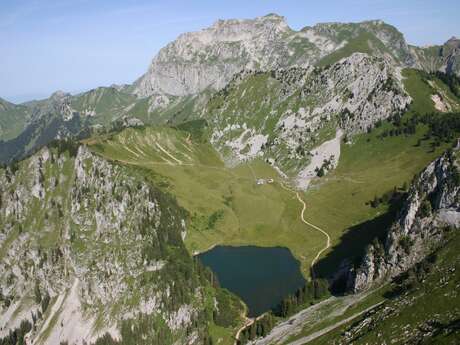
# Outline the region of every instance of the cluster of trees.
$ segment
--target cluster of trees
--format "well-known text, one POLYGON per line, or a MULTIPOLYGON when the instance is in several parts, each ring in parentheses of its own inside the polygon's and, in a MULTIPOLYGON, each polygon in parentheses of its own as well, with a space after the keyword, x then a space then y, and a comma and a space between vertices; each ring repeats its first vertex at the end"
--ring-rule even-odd
MULTIPOLYGON (((420 121, 418 116, 414 116, 404 121, 403 120, 402 115, 398 113, 398 114, 394 115, 390 120, 394 127, 386 130, 381 134, 381 138, 384 138, 390 136, 410 135, 415 134, 417 125, 420 121)), ((376 127, 380 127, 382 123, 380 122, 376 127)))
POLYGON ((224 211, 221 209, 214 212, 209 216, 207 224, 208 229, 213 229, 218 221, 222 219, 224 216, 224 211))
POLYGON ((276 322, 276 317, 282 317, 284 318, 292 315, 307 304, 314 304, 316 300, 319 300, 329 295, 329 285, 327 280, 319 278, 306 283, 303 287, 299 288, 295 293, 284 298, 278 306, 272 310, 264 314, 252 324, 242 331, 238 340, 237 341, 239 345, 243 345, 249 341, 257 338, 266 336, 272 329, 276 322))
POLYGON ((350 118, 352 121, 355 117, 355 114, 351 112, 348 108, 345 107, 341 112, 339 116, 339 119, 341 126, 344 126, 350 118))
POLYGON ((431 203, 428 199, 424 199, 426 200, 423 200, 418 211, 418 212, 417 216, 420 218, 425 218, 431 215, 432 211, 432 207, 431 203))
POLYGON ((237 339, 237 344, 240 345, 246 344, 248 341, 256 339, 260 337, 264 337, 271 331, 277 321, 274 316, 271 312, 267 312, 261 317, 255 320, 255 322, 241 332, 238 341, 237 339))
POLYGON ((217 223, 224 218, 225 212, 224 214, 224 210, 220 209, 207 216, 194 212, 192 213, 190 217, 191 221, 191 227, 197 231, 208 230, 214 229, 217 223))
POLYGON ((405 182, 402 187, 398 189, 396 186, 390 191, 380 196, 375 196, 373 200, 369 201, 368 204, 373 208, 377 208, 379 205, 384 204, 391 204, 398 201, 403 197, 405 192, 406 192, 408 187, 406 182, 405 182))
POLYGON ((243 310, 243 306, 237 296, 225 289, 216 289, 216 294, 217 308, 213 310, 213 320, 216 325, 224 327, 233 327, 237 326, 237 323, 243 310))
POLYGON ((24 338, 27 333, 29 333, 32 328, 32 324, 27 320, 25 320, 21 322, 20 326, 13 331, 10 330, 9 335, 1 339, 0 340, 0 345, 23 345, 25 344, 25 340, 24 338))
POLYGON ((70 138, 66 138, 64 139, 54 140, 48 144, 49 149, 55 148, 57 151, 58 155, 60 155, 66 152, 68 152, 69 156, 74 157, 76 157, 80 143, 74 139, 70 138))
POLYGON ((429 129, 427 136, 428 139, 433 138, 437 142, 451 142, 457 136, 460 131, 460 113, 446 113, 441 115, 439 114, 429 114, 419 117, 421 123, 428 125, 429 129))
POLYGON ((454 74, 448 74, 438 71, 434 73, 434 76, 441 80, 442 81, 448 86, 451 91, 455 96, 460 97, 460 78, 458 77, 454 74))
POLYGON ((293 294, 288 296, 282 300, 280 304, 274 310, 274 315, 281 317, 287 317, 293 314, 298 311, 300 307, 309 304, 313 304, 315 300, 319 300, 328 295, 329 295, 329 285, 327 280, 319 278, 311 280, 313 281, 307 282, 304 286, 300 288, 293 294))
POLYGON ((327 171, 328 171, 332 168, 334 157, 335 156, 332 156, 328 159, 324 159, 322 164, 321 167, 317 167, 316 166, 315 171, 318 177, 323 177, 327 171))
POLYGON ((428 126, 428 131, 423 140, 428 140, 433 139, 434 141, 433 145, 438 146, 443 142, 447 143, 453 141, 457 136, 460 131, 460 113, 447 113, 443 114, 435 113, 430 113, 425 115, 415 114, 404 121, 400 115, 393 117, 392 122, 394 128, 385 130, 380 136, 382 138, 390 136, 408 135, 415 134, 417 125, 422 124, 428 126))

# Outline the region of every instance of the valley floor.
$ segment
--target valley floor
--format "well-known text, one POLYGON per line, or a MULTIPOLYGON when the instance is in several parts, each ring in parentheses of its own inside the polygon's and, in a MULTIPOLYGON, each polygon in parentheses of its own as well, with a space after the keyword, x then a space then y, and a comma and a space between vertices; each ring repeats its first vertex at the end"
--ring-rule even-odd
POLYGON ((315 261, 319 275, 327 275, 336 270, 342 260, 352 253, 357 255, 392 221, 386 214, 389 206, 384 204, 376 208, 370 207, 368 203, 376 196, 380 196, 410 181, 414 175, 445 149, 446 145, 433 148, 427 140, 417 144, 424 134, 426 129, 420 127, 415 135, 381 138, 380 134, 385 128, 378 129, 369 134, 358 135, 352 144, 342 144, 341 158, 337 168, 325 177, 314 180, 306 193, 294 192, 270 165, 258 159, 232 168, 226 167, 215 150, 208 144, 190 137, 188 133, 168 128, 145 128, 141 129, 128 129, 115 135, 93 139, 89 142, 91 149, 108 158, 144 171, 146 176, 154 181, 158 186, 174 195, 178 201, 190 214, 191 221, 185 239, 188 250, 194 254, 208 250, 216 245, 240 245, 283 246, 289 248, 301 263, 302 272, 307 279, 311 275, 310 265, 315 261), (307 204, 305 209, 300 199, 307 204), (259 185, 256 180, 264 181, 259 185))

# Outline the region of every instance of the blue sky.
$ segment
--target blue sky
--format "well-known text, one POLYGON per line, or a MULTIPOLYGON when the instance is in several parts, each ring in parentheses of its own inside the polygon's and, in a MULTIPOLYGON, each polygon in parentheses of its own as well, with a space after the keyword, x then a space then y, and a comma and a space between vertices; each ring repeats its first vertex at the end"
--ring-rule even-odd
POLYGON ((420 45, 442 43, 453 35, 460 36, 460 0, 342 0, 305 1, 239 0, 228 1, 206 0, 200 1, 88 0, 0 0, 0 97, 15 101, 23 101, 34 98, 46 97, 58 88, 72 93, 114 83, 130 83, 144 73, 155 53, 163 46, 183 32, 199 30, 210 25, 220 18, 250 18, 274 12, 286 17, 288 23, 294 30, 320 22, 338 21, 345 22, 373 19, 382 19, 398 28, 406 37, 409 43, 420 45))

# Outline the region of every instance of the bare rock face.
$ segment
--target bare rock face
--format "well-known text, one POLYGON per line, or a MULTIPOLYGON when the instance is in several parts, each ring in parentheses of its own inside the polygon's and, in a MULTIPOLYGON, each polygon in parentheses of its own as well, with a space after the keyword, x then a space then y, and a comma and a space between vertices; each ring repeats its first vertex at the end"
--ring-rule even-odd
POLYGON ((394 28, 379 21, 345 24, 338 23, 320 24, 297 31, 290 29, 284 18, 275 14, 248 20, 219 20, 211 27, 198 32, 184 34, 161 50, 153 60, 149 69, 135 84, 135 93, 141 97, 160 94, 179 96, 195 94, 208 88, 218 90, 225 86, 237 72, 246 69, 263 71, 296 66, 306 67, 314 64, 327 55, 339 49, 366 32, 386 46, 386 52, 375 48, 375 53, 381 56, 394 54, 399 64, 410 66, 414 64, 409 49, 402 35, 394 28))
POLYGON ((197 93, 209 87, 216 89, 223 87, 234 74, 250 64, 257 64, 261 67, 273 66, 277 64, 283 53, 278 52, 277 42, 281 41, 282 37, 289 34, 290 30, 282 17, 273 15, 252 20, 238 20, 218 21, 210 28, 197 32, 183 34, 175 41, 163 48, 153 60, 148 72, 136 83, 136 93, 140 96, 147 96, 153 94, 167 94, 177 96, 182 96, 197 93))
POLYGON ((352 291, 359 292, 370 288, 373 284, 392 277, 406 270, 429 254, 443 237, 444 227, 458 227, 460 218, 460 177, 454 153, 449 152, 431 163, 412 184, 404 207, 398 219, 389 231, 384 243, 378 243, 369 246, 359 267, 349 276, 349 286, 352 291))

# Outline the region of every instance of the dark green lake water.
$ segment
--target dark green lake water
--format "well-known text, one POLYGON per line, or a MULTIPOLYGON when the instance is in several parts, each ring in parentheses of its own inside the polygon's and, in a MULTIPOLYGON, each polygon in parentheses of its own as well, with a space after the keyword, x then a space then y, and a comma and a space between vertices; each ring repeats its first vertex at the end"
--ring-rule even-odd
POLYGON ((198 256, 204 265, 210 267, 217 276, 221 286, 231 291, 240 297, 249 307, 249 316, 251 317, 259 315, 278 305, 284 297, 295 292, 299 288, 303 286, 305 282, 300 270, 300 264, 287 248, 275 247, 266 248, 253 246, 232 247, 228 246, 218 246, 198 256))

